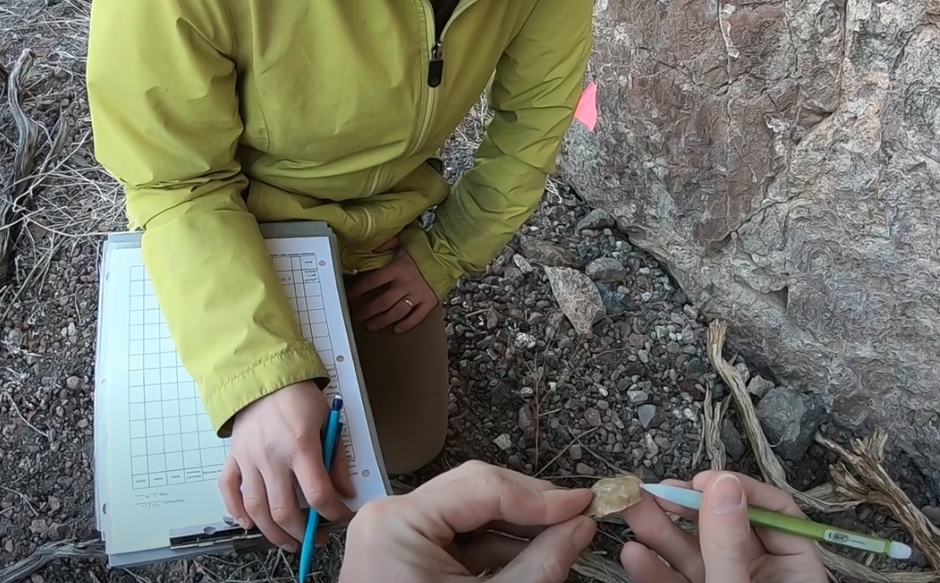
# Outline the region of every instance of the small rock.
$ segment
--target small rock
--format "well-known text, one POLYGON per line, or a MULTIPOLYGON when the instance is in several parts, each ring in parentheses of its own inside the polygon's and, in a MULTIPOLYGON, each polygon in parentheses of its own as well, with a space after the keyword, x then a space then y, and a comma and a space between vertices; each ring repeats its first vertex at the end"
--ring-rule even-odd
POLYGON ((602 417, 600 413, 597 409, 593 408, 588 408, 584 413, 585 421, 592 427, 600 427, 602 424, 602 417))
POLYGON ((577 461, 583 458, 583 452, 582 447, 579 443, 575 443, 570 446, 568 450, 568 454, 571 460, 577 461))
POLYGON ((763 398, 768 391, 774 387, 774 383, 766 379, 759 375, 755 375, 747 384, 747 391, 758 398, 763 398))
POLYGON ((587 276, 573 269, 564 267, 545 267, 545 271, 551 286, 552 292, 562 311, 578 334, 583 335, 590 333, 595 322, 606 316, 606 310, 597 288, 587 276))
POLYGON ((933 506, 924 506, 921 510, 925 517, 934 524, 940 526, 940 508, 933 506))
POLYGON ((36 573, 34 573, 30 575, 30 583, 44 583, 44 578, 40 575, 36 573))
POLYGON ((729 419, 725 419, 721 429, 720 436, 727 453, 733 460, 738 461, 746 454, 747 448, 742 436, 736 427, 729 419))
POLYGON ((514 344, 517 348, 529 350, 535 347, 537 343, 535 337, 528 333, 520 332, 515 335, 514 340, 514 344))
POLYGON ((641 404, 645 403, 649 401, 649 395, 645 391, 639 390, 628 390, 627 395, 628 399, 631 404, 641 404))
POLYGON ((518 254, 513 254, 512 260, 514 264, 523 274, 527 274, 532 272, 533 268, 529 262, 523 256, 518 254))
POLYGON ((497 312, 495 308, 491 306, 488 311, 486 317, 486 327, 489 331, 493 329, 498 325, 499 317, 497 312))
POLYGON ((492 441, 502 450, 505 451, 509 450, 512 446, 512 441, 510 435, 505 433, 500 435, 492 441))
POLYGON ((518 425, 527 437, 534 435, 535 429, 535 419, 531 408, 527 403, 518 410, 518 425))
POLYGON ((576 474, 581 475, 585 475, 592 476, 595 472, 593 468, 585 463, 579 462, 576 466, 575 470, 576 474))
POLYGON ((643 429, 648 429, 650 426, 657 413, 657 409, 655 405, 649 404, 643 404, 637 410, 637 416, 643 429))
POLYGON ((539 264, 543 266, 560 267, 570 266, 574 264, 574 259, 570 252, 562 248, 542 240, 530 237, 522 236, 519 242, 519 249, 528 260, 539 264))
POLYGON ((646 446, 647 444, 647 449, 650 455, 650 458, 655 458, 659 456, 660 450, 659 446, 648 432, 645 436, 646 446))
POLYGON ((66 379, 66 384, 69 389, 74 390, 78 389, 81 385, 81 379, 76 376, 71 376, 66 379))
POLYGON ((32 521, 29 528, 32 533, 41 536, 45 536, 49 529, 47 521, 44 519, 37 519, 32 521))
POLYGON ((597 282, 596 285, 608 315, 613 316, 619 315, 634 310, 636 305, 632 298, 628 294, 613 290, 602 282, 597 282))
POLYGON ((801 393, 787 387, 775 387, 767 392, 756 408, 756 412, 769 442, 775 445, 774 450, 784 459, 795 462, 800 461, 813 440, 815 434, 822 423, 825 413, 825 408, 820 398, 816 395, 801 393))
POLYGON ((739 362, 734 365, 734 369, 738 372, 740 376, 742 381, 747 384, 750 377, 750 371, 744 362, 739 362))
POLYGON ((615 222, 609 213, 602 209, 594 209, 577 223, 576 231, 589 230, 599 230, 616 226, 615 222))
POLYGON ((531 387, 525 386, 520 389, 520 396, 527 399, 532 397, 534 394, 534 389, 531 387))
POLYGON ((61 502, 59 498, 55 496, 49 496, 47 500, 51 512, 57 512, 62 506, 61 502))
POLYGON ((594 281, 607 282, 620 282, 624 280, 626 276, 626 271, 624 267, 618 260, 608 257, 601 257, 589 263, 585 269, 585 273, 594 281))
POLYGON ((22 343, 23 335, 22 331, 16 328, 12 328, 7 334, 7 341, 11 346, 15 348, 19 347, 22 343))
POLYGON ((702 401, 705 397, 705 393, 704 388, 689 379, 684 379, 678 383, 678 388, 690 396, 697 401, 702 401))

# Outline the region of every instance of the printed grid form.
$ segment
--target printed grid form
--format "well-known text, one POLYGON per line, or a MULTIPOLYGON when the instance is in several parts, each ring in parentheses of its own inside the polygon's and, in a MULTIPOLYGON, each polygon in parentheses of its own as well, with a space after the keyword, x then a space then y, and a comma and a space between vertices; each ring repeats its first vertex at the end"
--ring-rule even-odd
MULTIPOLYGON (((336 358, 345 358, 335 354, 324 304, 319 269, 327 265, 325 261, 319 261, 315 253, 306 254, 278 255, 272 257, 275 269, 286 292, 287 297, 300 325, 304 337, 313 344, 330 376, 330 383, 324 393, 329 397, 341 392, 335 366, 336 358)), ((343 431, 342 442, 350 462, 351 467, 355 467, 355 454, 348 431, 343 431)), ((344 425, 347 424, 346 411, 342 410, 341 415, 344 425)))
MULTIPOLYGON (((228 454, 229 440, 218 439, 205 412, 194 381, 182 365, 144 267, 135 265, 131 270, 129 353, 129 409, 133 490, 218 479, 228 454)), ((319 267, 326 265, 311 254, 273 256, 274 265, 305 338, 313 343, 332 379, 326 393, 330 396, 338 391, 334 355, 320 286, 319 267)), ((344 432, 344 446, 352 464, 355 458, 348 432, 344 432)))
POLYGON ((218 479, 228 454, 228 440, 218 439, 205 412, 194 382, 181 363, 143 266, 133 266, 131 270, 130 287, 129 376, 128 380, 132 478, 134 490, 218 479))

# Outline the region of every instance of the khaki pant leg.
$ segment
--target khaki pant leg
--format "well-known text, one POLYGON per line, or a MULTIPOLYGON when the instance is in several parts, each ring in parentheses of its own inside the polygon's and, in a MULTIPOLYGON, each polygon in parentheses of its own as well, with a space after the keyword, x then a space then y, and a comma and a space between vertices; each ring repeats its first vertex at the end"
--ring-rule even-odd
POLYGON ((366 389, 373 413, 380 445, 387 470, 391 474, 411 473, 429 463, 441 452, 447 432, 449 379, 446 335, 443 310, 439 304, 418 326, 403 334, 395 334, 390 327, 378 332, 370 332, 360 323, 354 323, 353 329, 366 389))

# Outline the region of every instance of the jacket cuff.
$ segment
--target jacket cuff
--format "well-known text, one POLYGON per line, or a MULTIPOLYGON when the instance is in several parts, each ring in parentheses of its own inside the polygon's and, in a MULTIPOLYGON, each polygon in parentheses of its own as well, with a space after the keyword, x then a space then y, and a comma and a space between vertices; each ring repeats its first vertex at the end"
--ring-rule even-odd
POLYGON ((234 418, 237 413, 255 401, 289 385, 307 381, 314 381, 322 391, 330 383, 330 376, 313 346, 302 346, 278 353, 256 363, 238 375, 217 384, 210 384, 203 387, 203 395, 206 411, 213 426, 219 437, 224 438, 231 436, 234 418))
POLYGON ((432 250, 428 234, 416 223, 411 223, 399 235, 400 242, 406 249, 426 281, 435 293, 439 300, 443 301, 456 285, 463 273, 454 273, 448 269, 446 265, 442 263, 432 250))

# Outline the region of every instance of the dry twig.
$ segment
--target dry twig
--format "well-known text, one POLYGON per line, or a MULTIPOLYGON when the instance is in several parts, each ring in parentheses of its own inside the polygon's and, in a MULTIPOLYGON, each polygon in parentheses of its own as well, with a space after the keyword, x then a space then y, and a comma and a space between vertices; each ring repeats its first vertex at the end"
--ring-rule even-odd
POLYGON ((721 437, 721 431, 724 417, 729 405, 729 399, 718 403, 714 402, 711 389, 707 387, 706 396, 703 404, 704 420, 702 431, 702 441, 710 461, 710 466, 712 470, 720 471, 725 469, 726 461, 725 447, 721 437))
POLYGON ((27 189, 38 146, 39 125, 26 115, 20 101, 21 84, 34 61, 34 53, 29 49, 24 49, 7 78, 7 95, 10 110, 13 116, 18 136, 15 151, 13 170, 9 183, 0 189, 0 283, 9 276, 10 260, 18 231, 19 221, 17 217, 24 205, 20 198, 27 189))
POLYGON ((26 579, 49 563, 57 559, 74 558, 90 558, 103 556, 103 545, 97 541, 85 541, 83 542, 60 542, 47 544, 42 546, 29 556, 17 562, 0 569, 0 583, 17 583, 26 579))
POLYGON ((868 438, 855 440, 849 450, 824 437, 817 435, 817 441, 838 454, 843 459, 832 467, 831 474, 837 490, 848 496, 861 499, 888 509, 899 521, 911 535, 917 548, 923 553, 935 569, 940 569, 940 549, 934 537, 940 535, 940 531, 921 512, 888 474, 882 466, 887 435, 879 430, 868 438), (861 479, 856 478, 856 473, 861 479))

